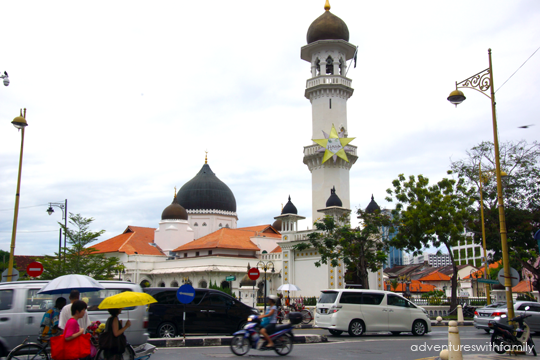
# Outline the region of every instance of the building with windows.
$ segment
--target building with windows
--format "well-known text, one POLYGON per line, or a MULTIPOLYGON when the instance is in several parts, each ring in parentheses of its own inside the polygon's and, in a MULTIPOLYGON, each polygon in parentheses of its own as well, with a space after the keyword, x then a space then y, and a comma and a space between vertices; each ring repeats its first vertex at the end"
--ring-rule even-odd
MULTIPOLYGON (((452 251, 455 262, 460 265, 468 264, 476 267, 480 267, 484 264, 482 260, 484 256, 483 247, 481 244, 474 242, 474 237, 473 233, 467 233, 467 238, 463 241, 459 241, 457 246, 452 247, 452 251)), ((494 251, 488 250, 487 255, 488 261, 492 256, 494 251)))

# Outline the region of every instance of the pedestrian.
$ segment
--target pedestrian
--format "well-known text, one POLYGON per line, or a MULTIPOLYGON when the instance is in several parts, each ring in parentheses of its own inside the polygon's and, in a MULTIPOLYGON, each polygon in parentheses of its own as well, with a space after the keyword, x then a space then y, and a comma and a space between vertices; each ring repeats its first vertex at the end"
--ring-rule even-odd
POLYGON ((282 324, 283 319, 284 315, 283 317, 282 301, 283 295, 282 293, 278 293, 278 296, 276 305, 278 312, 278 324, 282 324))
POLYGON ((87 305, 84 301, 76 300, 71 304, 70 309, 72 315, 66 323, 63 335, 64 335, 64 340, 67 342, 71 341, 83 334, 86 328, 80 327, 79 322, 80 319, 87 315, 86 312, 87 305))
POLYGON ((110 316, 107 320, 105 327, 105 332, 112 331, 115 338, 123 337, 123 346, 121 341, 114 342, 120 347, 111 349, 104 349, 104 356, 106 360, 122 360, 126 342, 124 332, 132 325, 129 319, 126 323, 122 328, 122 321, 118 319, 118 315, 121 313, 122 309, 109 309, 110 316))
POLYGON ((54 307, 50 309, 44 314, 41 322, 40 330, 40 334, 39 340, 44 343, 44 342, 48 342, 50 338, 62 334, 58 327, 60 314, 62 309, 66 304, 67 300, 63 297, 58 297, 55 302, 54 307))
MULTIPOLYGON (((77 301, 81 301, 80 298, 80 294, 78 290, 72 290, 69 295, 69 299, 71 303, 63 307, 62 312, 61 310, 58 326, 61 329, 65 330, 66 324, 71 317, 72 316, 71 311, 72 304, 77 301)), ((88 327, 90 323, 87 311, 85 311, 83 316, 78 319, 79 326, 84 329, 88 327)))

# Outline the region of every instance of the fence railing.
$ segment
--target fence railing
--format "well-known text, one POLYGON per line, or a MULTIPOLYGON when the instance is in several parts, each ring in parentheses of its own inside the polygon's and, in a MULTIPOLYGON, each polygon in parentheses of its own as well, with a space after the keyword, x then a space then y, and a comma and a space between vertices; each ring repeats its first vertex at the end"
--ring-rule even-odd
MULTIPOLYGON (((432 306, 443 305, 450 305, 451 299, 450 297, 433 297, 427 298, 415 297, 411 297, 410 300, 417 305, 422 306, 427 306, 434 305, 432 306)), ((473 307, 483 306, 487 305, 487 301, 486 297, 457 297, 457 303, 462 305, 475 306, 473 307)), ((495 301, 492 299, 492 303, 495 301)))

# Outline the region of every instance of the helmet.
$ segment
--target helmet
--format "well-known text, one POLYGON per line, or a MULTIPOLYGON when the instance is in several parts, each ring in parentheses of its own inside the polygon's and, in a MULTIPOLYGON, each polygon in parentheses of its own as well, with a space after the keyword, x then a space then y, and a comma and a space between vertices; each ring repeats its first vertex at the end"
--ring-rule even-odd
POLYGON ((269 300, 271 300, 275 303, 277 303, 278 297, 275 295, 270 295, 266 298, 269 300))

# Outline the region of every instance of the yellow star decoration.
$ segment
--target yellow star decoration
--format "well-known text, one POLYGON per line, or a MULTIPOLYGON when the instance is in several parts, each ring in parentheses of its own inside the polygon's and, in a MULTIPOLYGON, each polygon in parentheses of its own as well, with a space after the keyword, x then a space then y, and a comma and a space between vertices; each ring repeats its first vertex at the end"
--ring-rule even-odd
POLYGON ((342 159, 347 162, 349 162, 347 155, 343 148, 356 138, 340 138, 333 124, 330 134, 328 138, 322 139, 311 139, 316 143, 326 149, 325 150, 323 158, 322 163, 325 163, 329 158, 334 157, 334 164, 339 156, 342 159))

